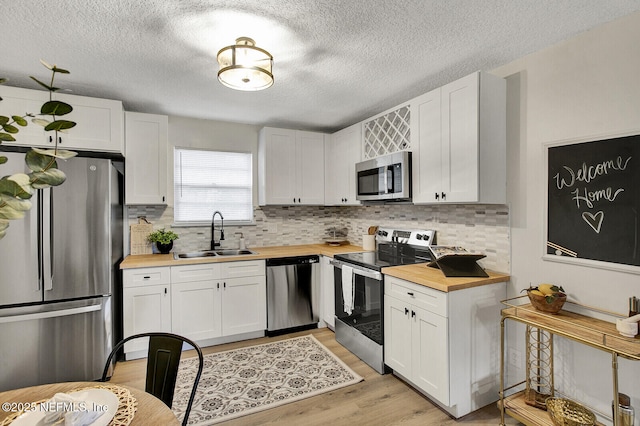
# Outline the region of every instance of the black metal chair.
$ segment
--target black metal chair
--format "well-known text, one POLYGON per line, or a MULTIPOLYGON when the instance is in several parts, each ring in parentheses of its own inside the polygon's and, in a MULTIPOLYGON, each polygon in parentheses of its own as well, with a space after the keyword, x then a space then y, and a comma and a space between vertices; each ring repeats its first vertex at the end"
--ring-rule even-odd
POLYGON ((149 341, 145 391, 159 398, 171 409, 183 343, 190 345, 196 350, 199 360, 199 365, 182 423, 186 426, 203 368, 204 362, 202 351, 196 343, 185 337, 170 333, 156 332, 149 332, 129 336, 115 345, 106 362, 102 377, 100 381, 105 382, 112 378, 107 376, 113 357, 123 345, 131 340, 148 337, 149 341))

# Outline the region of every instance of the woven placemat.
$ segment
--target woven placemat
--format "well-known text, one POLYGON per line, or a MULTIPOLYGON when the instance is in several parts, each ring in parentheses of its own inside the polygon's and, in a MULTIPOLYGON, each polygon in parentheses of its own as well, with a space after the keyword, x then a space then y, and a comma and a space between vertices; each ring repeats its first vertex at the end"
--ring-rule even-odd
MULTIPOLYGON (((118 408, 112 420, 110 421, 109 426, 128 426, 131 422, 137 409, 137 401, 128 389, 119 386, 106 384, 98 384, 100 385, 89 386, 75 389, 65 392, 66 394, 89 389, 105 389, 115 394, 119 401, 118 408)), ((12 414, 0 422, 0 426, 8 426, 18 417, 23 414, 23 410, 12 414)), ((35 404, 44 403, 51 398, 33 402, 35 404)))

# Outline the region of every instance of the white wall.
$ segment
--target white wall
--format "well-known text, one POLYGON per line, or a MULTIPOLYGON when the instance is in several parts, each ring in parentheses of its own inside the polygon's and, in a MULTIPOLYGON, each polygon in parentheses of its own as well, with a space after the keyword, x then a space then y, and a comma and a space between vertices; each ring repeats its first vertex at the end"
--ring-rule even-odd
MULTIPOLYGON (((517 296, 521 289, 544 282, 561 284, 572 298, 586 304, 621 313, 627 312, 628 296, 640 296, 640 275, 542 260, 545 234, 544 214, 546 191, 545 165, 543 161, 544 143, 556 141, 582 139, 594 140, 629 132, 640 133, 640 13, 636 13, 582 34, 572 39, 528 56, 492 71, 492 73, 508 78, 508 192, 511 220, 511 282, 508 290, 509 296, 517 296)), ((610 415, 610 402, 612 398, 611 359, 590 348, 559 344, 556 349, 565 351, 559 370, 562 374, 556 385, 563 388, 575 387, 575 395, 584 402, 596 406, 610 415)), ((632 405, 640 410, 640 362, 622 364, 620 391, 632 396, 632 405)))

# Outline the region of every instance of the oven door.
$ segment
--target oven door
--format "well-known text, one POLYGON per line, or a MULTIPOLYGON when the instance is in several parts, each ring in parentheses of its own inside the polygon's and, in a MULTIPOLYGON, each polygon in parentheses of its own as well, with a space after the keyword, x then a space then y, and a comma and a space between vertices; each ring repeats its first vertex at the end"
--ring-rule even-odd
POLYGON ((361 334, 379 345, 383 345, 383 308, 384 292, 383 277, 380 272, 353 265, 340 261, 335 260, 331 263, 334 265, 335 307, 336 319, 348 326, 353 328, 361 334))

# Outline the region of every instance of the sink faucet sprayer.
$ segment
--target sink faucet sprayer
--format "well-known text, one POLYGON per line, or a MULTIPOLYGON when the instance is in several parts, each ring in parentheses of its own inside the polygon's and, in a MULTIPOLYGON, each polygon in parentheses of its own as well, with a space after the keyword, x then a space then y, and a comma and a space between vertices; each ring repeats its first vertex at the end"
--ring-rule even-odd
POLYGON ((212 216, 211 233, 211 250, 213 250, 217 247, 221 245, 220 241, 224 240, 224 223, 223 221, 224 219, 222 215, 219 211, 215 211, 212 216), (221 221, 220 238, 219 242, 215 241, 215 227, 214 220, 217 213, 220 217, 221 221))

